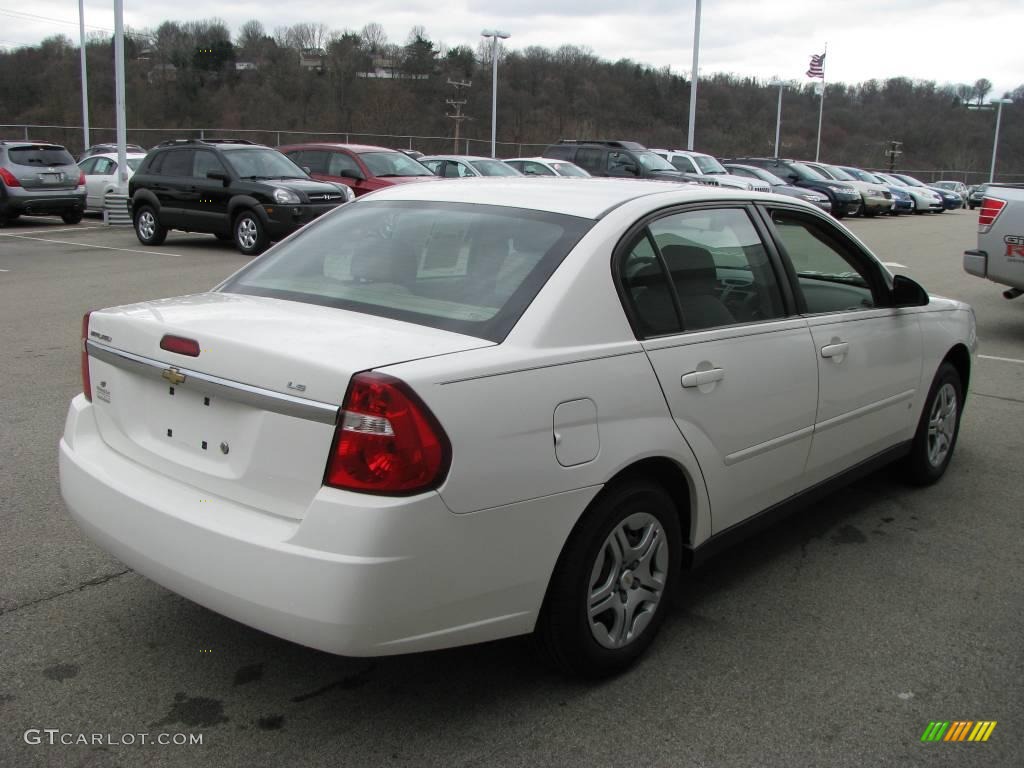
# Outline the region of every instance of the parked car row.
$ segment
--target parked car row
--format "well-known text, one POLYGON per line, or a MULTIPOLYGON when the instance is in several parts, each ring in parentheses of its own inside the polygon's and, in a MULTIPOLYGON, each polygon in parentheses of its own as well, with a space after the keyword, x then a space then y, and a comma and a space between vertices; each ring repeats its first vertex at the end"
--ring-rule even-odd
MULTIPOLYGON (((209 233, 234 244, 243 253, 256 254, 324 212, 353 198, 397 184, 489 176, 574 177, 595 176, 660 180, 787 195, 810 203, 836 217, 933 212, 980 205, 986 185, 970 190, 960 181, 940 181, 930 185, 905 174, 871 172, 853 167, 781 158, 743 157, 720 159, 704 153, 675 149, 650 149, 636 142, 620 140, 565 139, 547 147, 541 156, 500 159, 469 155, 425 155, 411 148, 399 150, 369 145, 334 143, 306 143, 272 148, 238 139, 180 139, 162 142, 148 152, 138 145, 127 145, 126 167, 130 214, 140 241, 150 246, 162 242, 170 229, 209 233)), ((116 144, 90 145, 78 162, 60 145, 22 141, 0 141, 0 226, 22 215, 60 215, 66 223, 77 223, 84 212, 103 211, 107 194, 122 189, 116 144)))

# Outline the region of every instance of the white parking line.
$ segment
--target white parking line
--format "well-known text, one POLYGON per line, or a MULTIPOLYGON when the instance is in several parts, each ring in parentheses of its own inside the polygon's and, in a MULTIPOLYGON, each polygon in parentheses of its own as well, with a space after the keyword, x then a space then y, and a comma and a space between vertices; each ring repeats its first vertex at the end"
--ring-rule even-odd
POLYGON ((6 237, 30 240, 49 243, 60 244, 116 251, 134 253, 138 253, 153 256, 173 256, 184 257, 184 254, 174 253, 163 251, 145 250, 122 248, 93 244, 71 241, 67 241, 37 237, 2 233, 0 237, 6 237))
MULTIPOLYGON (((36 230, 44 234, 48 234, 73 231, 83 231, 94 230, 104 228, 99 226, 73 226, 75 227, 60 228, 54 229, 36 230)), ((19 236, 14 233, 0 233, 3 236, 19 236)))
POLYGON ((979 354, 978 357, 982 359, 999 361, 1017 364, 1024 365, 1024 359, 1017 359, 1004 357, 979 354))

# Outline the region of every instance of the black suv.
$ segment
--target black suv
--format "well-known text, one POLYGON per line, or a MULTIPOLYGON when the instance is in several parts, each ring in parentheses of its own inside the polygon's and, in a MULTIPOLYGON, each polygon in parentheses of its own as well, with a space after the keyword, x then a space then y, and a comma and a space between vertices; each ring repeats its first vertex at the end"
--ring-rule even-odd
POLYGON ((281 239, 316 218, 352 198, 351 191, 340 185, 312 180, 305 172, 277 150, 243 140, 219 139, 165 141, 150 151, 129 182, 129 205, 138 239, 145 245, 160 245, 170 229, 213 234, 223 241, 233 241, 241 253, 254 256, 266 249, 271 241, 281 239))
POLYGON ((592 176, 655 179, 682 182, 704 183, 718 187, 717 181, 707 182, 678 170, 666 160, 639 143, 628 141, 598 140, 573 140, 563 139, 559 143, 548 146, 543 153, 543 157, 570 161, 589 172, 592 176))
POLYGON ((736 163, 765 168, 794 186, 815 190, 827 196, 831 204, 831 214, 838 219, 848 216, 855 216, 861 211, 862 197, 859 190, 842 182, 826 178, 812 168, 798 161, 773 158, 733 158, 722 159, 722 163, 736 163))

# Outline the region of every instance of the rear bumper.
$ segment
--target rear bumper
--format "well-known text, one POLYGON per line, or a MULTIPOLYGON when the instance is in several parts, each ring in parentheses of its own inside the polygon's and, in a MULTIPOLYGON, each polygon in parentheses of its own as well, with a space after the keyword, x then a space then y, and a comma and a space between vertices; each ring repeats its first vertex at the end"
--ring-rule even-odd
POLYGON ((9 189, 0 201, 0 212, 8 214, 31 215, 56 215, 85 211, 86 196, 84 192, 79 193, 69 190, 20 190, 16 193, 9 189))
POLYGON ((271 239, 276 240, 283 238, 322 215, 336 208, 338 204, 269 205, 261 207, 266 228, 271 239))
POLYGON ((963 263, 964 270, 969 274, 983 278, 988 278, 987 261, 987 255, 986 251, 971 250, 964 252, 963 263))
POLYGON ((576 519, 597 491, 588 489, 470 514, 453 515, 436 492, 409 498, 376 497, 322 488, 301 520, 281 518, 209 494, 128 460, 105 444, 97 430, 91 404, 81 394, 72 401, 59 451, 60 488, 71 515, 90 538, 142 575, 206 607, 261 630, 323 651, 354 656, 392 655, 491 640, 532 631, 556 559, 576 519))

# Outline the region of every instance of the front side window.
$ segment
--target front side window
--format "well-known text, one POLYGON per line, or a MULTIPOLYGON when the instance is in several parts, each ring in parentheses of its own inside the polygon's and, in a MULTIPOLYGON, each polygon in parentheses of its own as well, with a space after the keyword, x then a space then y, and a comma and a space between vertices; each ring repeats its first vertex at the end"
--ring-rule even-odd
POLYGON ((590 219, 508 207, 419 201, 367 201, 348 205, 308 226, 228 281, 219 290, 334 307, 401 320, 496 341, 503 340, 552 273, 593 223, 590 219))
POLYGON ((689 157, 685 156, 674 156, 671 162, 675 169, 685 173, 698 173, 697 168, 689 157))
POLYGON ((584 171, 584 170, 571 163, 567 163, 555 162, 550 165, 556 170, 558 175, 572 177, 586 177, 590 175, 584 171))
POLYGON ((621 265, 619 278, 638 332, 643 335, 657 335, 677 331, 693 331, 780 318, 787 315, 775 273, 763 242, 746 211, 738 208, 698 210, 672 214, 653 221, 640 235, 621 265))
POLYGON ((797 276, 799 290, 805 301, 807 312, 811 314, 869 309, 879 305, 872 289, 872 275, 862 258, 858 258, 852 245, 844 240, 843 236, 827 223, 785 211, 774 211, 772 215, 775 231, 797 276))
POLYGON ((517 170, 519 170, 527 175, 544 176, 553 176, 556 174, 551 169, 544 165, 536 162, 527 162, 522 164, 522 167, 518 167, 517 170))
POLYGON ((286 156, 276 150, 265 148, 232 149, 224 152, 225 159, 239 177, 245 179, 266 179, 307 178, 305 172, 286 156))
POLYGON ((345 153, 339 152, 332 152, 329 157, 328 168, 326 173, 330 176, 341 177, 346 172, 362 176, 362 172, 354 158, 345 153))
POLYGON ((211 151, 202 150, 194 152, 194 159, 192 173, 193 177, 203 179, 207 178, 207 173, 213 171, 223 173, 225 169, 215 154, 211 151))
POLYGON ((439 169, 443 161, 441 160, 434 159, 430 160, 426 160, 420 161, 432 174, 437 175, 439 169))

